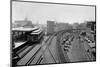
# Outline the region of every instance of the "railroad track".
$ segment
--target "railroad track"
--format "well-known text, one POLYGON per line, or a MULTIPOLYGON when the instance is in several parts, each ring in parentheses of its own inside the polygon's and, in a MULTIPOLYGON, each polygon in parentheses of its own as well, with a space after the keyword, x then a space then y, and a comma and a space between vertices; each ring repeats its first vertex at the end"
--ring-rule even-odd
POLYGON ((32 43, 29 43, 28 41, 25 43, 21 45, 25 45, 25 46, 21 48, 17 51, 15 52, 18 54, 19 54, 23 51, 30 45, 32 45, 32 43))
POLYGON ((50 35, 47 40, 44 42, 47 43, 50 38, 50 35))
POLYGON ((29 52, 33 49, 36 45, 32 46, 29 46, 18 54, 20 57, 21 58, 22 58, 29 52))
MULTIPOLYGON (((20 60, 19 61, 21 61, 21 63, 20 62, 18 62, 18 65, 26 65, 26 66, 31 65, 32 61, 36 59, 38 52, 40 52, 41 51, 41 47, 34 53, 34 55, 32 55, 27 61, 25 61, 25 63, 23 62, 23 60, 22 61, 20 60), (22 64, 21 64, 22 63, 22 64)), ((20 50, 19 55, 21 55, 21 58, 24 58, 29 52, 32 51, 33 48, 34 48, 34 46, 30 46, 26 48, 25 46, 24 49, 20 50), (26 49, 27 51, 25 51, 26 49), (23 54, 20 54, 23 53, 23 54)), ((43 58, 42 53, 41 56, 38 58, 38 60, 34 62, 35 64, 40 64, 43 58)), ((45 42, 48 42, 48 40, 50 40, 51 38, 49 35, 48 39, 45 42)))
MULTIPOLYGON (((17 56, 18 54, 19 59, 17 60, 16 58, 16 63, 13 63, 16 65, 19 60, 20 62, 21 58, 22 58, 30 51, 34 48, 35 44, 34 46, 28 46, 31 44, 26 43, 22 45, 25 45, 23 48, 16 52, 17 56)), ((15 62, 14 60, 13 62, 15 62)), ((19 48, 18 47, 18 49, 19 49, 19 48)))
POLYGON ((28 43, 28 44, 17 52, 17 55, 21 58, 22 58, 29 52, 37 45, 35 44, 33 44, 32 46, 32 43, 30 47, 30 43, 28 43))
POLYGON ((46 48, 40 56, 38 60, 37 59, 36 64, 40 64, 43 59, 43 57, 45 50, 49 49, 49 46, 50 44, 53 38, 53 36, 49 36, 45 43, 48 45, 48 47, 46 47, 46 48), (49 42, 48 44, 46 43, 49 42))
MULTIPOLYGON (((93 61, 94 59, 93 55, 85 50, 85 47, 83 46, 83 50, 85 50, 85 54, 88 57, 88 61, 93 61)), ((76 36, 75 34, 77 34, 78 36, 79 32, 78 33, 76 32, 74 33, 72 32, 73 35, 76 36)), ((83 44, 83 45, 85 45, 83 44)), ((63 33, 62 33, 63 34, 63 33)))
MULTIPOLYGON (((51 56, 52 62, 49 63, 59 63, 58 62, 58 60, 56 60, 57 58, 56 59, 52 52, 50 48, 50 46, 54 37, 58 35, 60 32, 57 33, 54 33, 54 35, 52 35, 51 39, 49 41, 47 50, 50 54, 49 55, 51 56)), ((46 62, 48 63, 50 62, 46 62)), ((60 59, 59 60, 60 62, 60 59)))
MULTIPOLYGON (((84 43, 82 43, 82 46, 85 52, 85 55, 88 57, 89 61, 93 61, 94 60, 94 56, 90 53, 92 52, 87 52, 84 46, 84 43)), ((90 46, 89 47, 90 49, 90 46)))
POLYGON ((41 55, 36 63, 36 64, 40 64, 43 59, 43 55, 41 55))
MULTIPOLYGON (((43 58, 44 51, 42 55, 41 53, 41 55, 37 61, 36 60, 36 64, 40 64, 42 62, 43 58)), ((44 42, 46 43, 50 40, 51 36, 49 36, 47 40, 44 42)))
POLYGON ((48 49, 51 55, 53 60, 54 60, 55 63, 57 63, 49 47, 48 49))
POLYGON ((27 66, 31 64, 31 63, 35 58, 37 54, 41 49, 41 46, 35 53, 29 60, 25 65, 27 65, 27 66))
MULTIPOLYGON (((43 55, 45 51, 44 52, 42 53, 41 51, 41 54, 36 61, 35 60, 38 54, 41 50, 41 46, 36 52, 35 51, 33 55, 30 55, 32 56, 28 59, 26 60, 28 61, 23 60, 19 60, 17 64, 18 65, 26 65, 26 66, 36 64, 40 64, 43 59, 43 55), (33 64, 32 63, 32 61, 35 61, 33 64)), ((26 56, 29 52, 33 51, 34 46, 30 46, 32 47, 25 47, 17 53, 21 56, 21 58, 27 57, 26 56), (21 54, 22 53, 24 54, 21 54)), ((49 47, 53 38, 54 34, 53 36, 49 36, 47 40, 45 42, 48 46, 49 47)), ((51 56, 55 63, 56 63, 56 61, 53 56, 52 53, 49 48, 45 47, 47 48, 44 50, 49 49, 48 50, 51 56)))
POLYGON ((20 50, 16 52, 18 54, 25 50, 28 46, 27 45, 21 49, 20 50))
MULTIPOLYGON (((49 37, 46 41, 46 43, 49 41, 48 45, 47 43, 48 47, 44 50, 47 50, 47 48, 54 62, 56 63, 56 61, 52 54, 52 53, 49 48, 50 45, 54 35, 53 36, 49 36, 49 37)), ((41 64, 41 63, 43 60, 43 56, 45 51, 43 51, 43 52, 37 61, 36 64, 41 64)))
MULTIPOLYGON (((23 48, 18 51, 17 52, 18 55, 20 55, 20 58, 23 58, 36 46, 26 46, 28 45, 24 46, 24 48, 23 48)), ((21 61, 21 59, 18 61, 17 65, 27 65, 25 66, 29 65, 30 65, 30 64, 35 58, 37 54, 40 50, 42 48, 39 48, 34 54, 34 56, 33 54, 31 58, 30 56, 30 59, 24 63, 24 61, 20 62, 19 61, 21 61), (21 63, 22 63, 23 64, 21 64, 21 63)), ((53 38, 53 36, 58 35, 56 34, 55 34, 51 37, 50 35, 48 38, 45 42, 46 43, 49 41, 48 45, 47 43, 48 47, 49 47, 53 38)), ((43 54, 41 54, 41 55, 35 63, 38 64, 40 64, 43 59, 43 54)), ((45 48, 48 49, 50 54, 56 64, 56 61, 53 56, 52 53, 49 48, 45 48)))
POLYGON ((18 55, 20 58, 21 59, 16 62, 16 65, 18 61, 19 61, 32 50, 35 46, 34 44, 34 46, 30 46, 28 47, 18 54, 18 55))
POLYGON ((35 58, 36 54, 40 51, 41 47, 40 45, 36 45, 35 47, 31 47, 24 55, 22 58, 22 59, 17 62, 17 65, 26 65, 26 66, 30 64, 33 59, 35 58))
POLYGON ((66 30, 64 30, 60 32, 59 33, 57 36, 57 38, 58 50, 60 54, 60 63, 70 62, 70 60, 67 56, 67 61, 66 59, 63 51, 61 47, 62 47, 60 41, 61 36, 65 33, 69 31, 66 30))

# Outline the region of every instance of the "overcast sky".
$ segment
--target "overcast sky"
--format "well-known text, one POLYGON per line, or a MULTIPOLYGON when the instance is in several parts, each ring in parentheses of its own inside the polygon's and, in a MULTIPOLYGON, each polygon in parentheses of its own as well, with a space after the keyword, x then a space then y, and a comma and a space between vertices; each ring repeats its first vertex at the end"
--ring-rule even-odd
POLYGON ((82 6, 68 5, 51 4, 42 3, 38 3, 22 2, 12 2, 12 22, 14 22, 16 20, 23 20, 27 17, 28 19, 32 21, 32 23, 36 23, 37 22, 42 24, 46 24, 46 23, 47 20, 51 20, 59 22, 67 22, 71 24, 73 24, 75 22, 82 23, 80 22, 89 21, 95 21, 95 7, 86 6, 82 6))

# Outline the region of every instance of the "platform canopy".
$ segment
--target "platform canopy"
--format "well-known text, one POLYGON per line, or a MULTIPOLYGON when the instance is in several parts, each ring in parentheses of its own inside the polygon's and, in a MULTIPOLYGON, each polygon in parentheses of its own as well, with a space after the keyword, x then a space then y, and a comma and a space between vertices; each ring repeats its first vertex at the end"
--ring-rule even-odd
POLYGON ((12 31, 27 31, 25 32, 29 31, 33 31, 39 29, 39 27, 35 26, 37 27, 29 28, 20 27, 16 28, 12 28, 12 31))
POLYGON ((36 30, 31 33, 32 34, 40 34, 42 31, 40 28, 36 30))

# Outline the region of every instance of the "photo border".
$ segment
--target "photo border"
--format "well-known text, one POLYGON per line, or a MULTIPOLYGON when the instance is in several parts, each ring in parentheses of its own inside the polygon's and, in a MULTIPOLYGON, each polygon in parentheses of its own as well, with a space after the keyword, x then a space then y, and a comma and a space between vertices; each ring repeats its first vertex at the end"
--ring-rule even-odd
MULTIPOLYGON (((83 4, 79 4, 65 3, 59 3, 53 2, 49 2, 35 1, 24 1, 20 0, 22 1, 18 0, 10 0, 10 66, 13 67, 12 64, 12 34, 11 36, 12 32, 12 2, 21 2, 34 3, 39 3, 46 4, 50 4, 63 5, 69 5, 78 6, 82 6, 95 7, 95 18, 96 26, 96 30, 97 30, 97 6, 95 5, 91 5, 83 4)), ((97 58, 97 44, 95 41, 96 45, 96 60, 92 61, 81 61, 71 62, 67 62, 70 63, 79 63, 92 62, 96 62, 97 58)), ((28 65, 31 66, 43 65, 47 65, 58 64, 68 64, 66 63, 47 63, 45 64, 38 64, 28 65)), ((96 32, 95 30, 96 36, 96 40, 97 42, 97 31, 96 32)), ((24 65, 16 65, 19 66, 26 66, 24 65)))

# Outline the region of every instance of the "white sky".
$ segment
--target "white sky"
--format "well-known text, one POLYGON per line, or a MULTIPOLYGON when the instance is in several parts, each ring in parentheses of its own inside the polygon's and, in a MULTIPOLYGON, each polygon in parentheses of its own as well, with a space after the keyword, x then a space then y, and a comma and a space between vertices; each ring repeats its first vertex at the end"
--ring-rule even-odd
POLYGON ((86 6, 82 6, 68 5, 52 4, 41 3, 37 3, 23 2, 12 2, 12 22, 14 22, 16 20, 22 20, 26 18, 24 17, 26 17, 34 23, 39 22, 37 23, 46 24, 46 21, 49 20, 54 20, 60 22, 67 22, 71 24, 73 24, 75 22, 79 22, 79 23, 90 20, 95 21, 95 7, 86 6))

